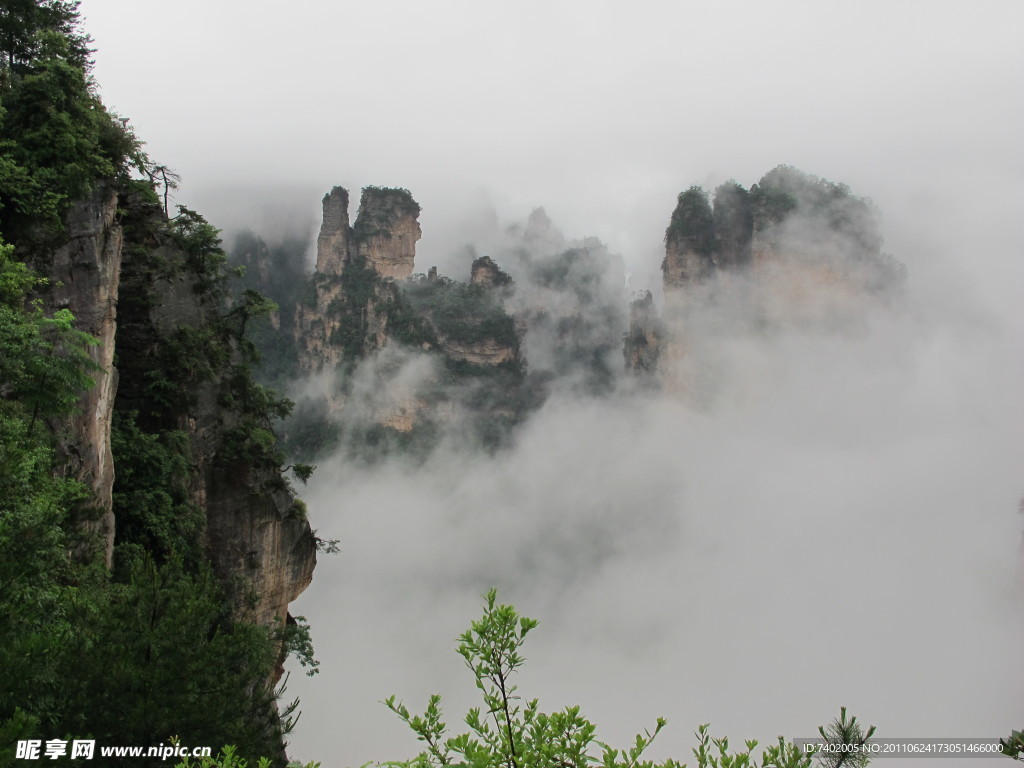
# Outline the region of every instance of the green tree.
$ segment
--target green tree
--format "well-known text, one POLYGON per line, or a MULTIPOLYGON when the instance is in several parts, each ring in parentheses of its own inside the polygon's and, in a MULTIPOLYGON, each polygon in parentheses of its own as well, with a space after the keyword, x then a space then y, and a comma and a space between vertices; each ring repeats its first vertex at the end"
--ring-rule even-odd
POLYGON ((27 413, 26 433, 31 433, 39 420, 65 415, 72 411, 80 395, 94 383, 88 374, 97 368, 89 355, 89 349, 97 343, 93 337, 73 327, 74 316, 65 308, 48 316, 44 313, 38 301, 29 301, 29 292, 46 282, 37 277, 22 263, 13 259, 13 248, 0 241, 0 398, 18 403, 22 413, 27 413))
MULTIPOLYGON (((254 763, 238 755, 236 749, 232 744, 223 747, 217 756, 201 758, 194 762, 187 758, 176 764, 173 768, 270 768, 273 764, 267 757, 261 757, 254 763)), ((320 762, 311 762, 303 765, 294 762, 288 764, 288 768, 320 768, 320 762)))
MULTIPOLYGON (((512 679, 525 660, 520 651, 528 633, 537 626, 537 621, 519 615, 511 605, 497 605, 496 589, 487 592, 483 616, 459 637, 458 651, 472 673, 483 698, 483 708, 472 708, 464 719, 470 730, 449 738, 442 717, 440 695, 432 695, 423 715, 414 715, 393 695, 384 702, 427 747, 411 760, 384 764, 406 768, 440 768, 444 766, 469 766, 476 768, 587 768, 598 765, 608 768, 655 768, 655 763, 641 758, 667 721, 659 717, 653 730, 637 735, 632 746, 616 750, 598 738, 595 725, 581 715, 578 705, 549 714, 540 711, 538 699, 522 704, 512 679)), ((728 740, 711 737, 705 724, 696 732, 700 743, 693 751, 699 768, 739 768, 759 765, 753 753, 758 745, 756 741, 746 741, 744 750, 730 753, 728 740)), ((761 768, 809 768, 812 758, 780 737, 777 743, 764 748, 760 763, 761 768)), ((671 758, 657 765, 661 768, 686 768, 671 758)))
POLYGON ((846 707, 842 707, 839 717, 827 726, 821 726, 818 730, 827 748, 819 754, 819 761, 823 768, 864 768, 871 762, 864 748, 876 730, 875 726, 870 726, 866 731, 858 724, 855 716, 847 717, 846 707))
MULTIPOLYGON (((69 681, 66 704, 55 724, 57 732, 92 733, 98 741, 109 743, 159 744, 174 736, 187 744, 220 743, 228 733, 244 755, 270 754, 281 737, 274 705, 278 693, 267 684, 276 659, 276 648, 268 629, 233 621, 208 564, 189 573, 178 559, 159 566, 148 558, 135 563, 126 583, 110 585, 88 601, 73 601, 71 612, 77 632, 67 642, 65 681, 69 681)), ((284 731, 290 728, 289 709, 284 712, 284 731)))
POLYGON ((13 72, 25 72, 40 55, 46 33, 55 34, 66 41, 66 56, 69 62, 86 72, 91 67, 90 48, 91 39, 80 31, 79 0, 6 0, 0 7, 0 56, 4 67, 13 72))

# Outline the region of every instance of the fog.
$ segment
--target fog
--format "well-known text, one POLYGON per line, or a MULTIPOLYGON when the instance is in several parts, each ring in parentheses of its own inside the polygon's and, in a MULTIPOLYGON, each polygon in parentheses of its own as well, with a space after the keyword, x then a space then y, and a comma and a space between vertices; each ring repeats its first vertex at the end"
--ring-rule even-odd
POLYGON ((907 266, 906 291, 889 306, 869 304, 751 334, 741 305, 725 300, 696 311, 700 391, 643 391, 624 378, 602 398, 558 387, 504 453, 468 456, 456 440, 416 468, 399 458, 370 468, 337 458, 323 461, 303 494, 318 535, 340 540, 341 554, 321 557, 312 585, 291 610, 310 619, 322 673, 311 679, 294 669, 288 685, 305 712, 292 738, 291 757, 337 766, 411 757, 421 744, 378 701, 394 693, 418 711, 433 691, 444 695, 447 722, 456 730, 476 691, 454 648, 489 588, 541 623, 527 642, 520 691, 548 711, 578 703, 613 746, 667 716, 651 754, 686 760, 700 722, 733 740, 810 737, 844 705, 884 737, 998 737, 1024 725, 1019 497, 1024 493, 1024 335, 1021 188, 1024 176, 1020 35, 1024 6, 1015 2, 867 2, 845 8, 815 3, 520 3, 500 8, 461 0, 364 4, 235 2, 84 0, 81 7, 98 49, 95 74, 106 102, 130 120, 153 156, 183 174, 177 198, 227 230, 248 225, 264 237, 316 227, 320 197, 333 186, 407 186, 423 207, 417 265, 466 279, 468 243, 513 270, 493 234, 542 206, 570 241, 595 236, 622 262, 630 290, 659 289, 663 237, 677 194, 694 183, 709 189, 731 177, 747 187, 780 162, 848 185, 879 207, 887 250, 907 266))
POLYGON ((865 300, 855 308, 815 307, 814 323, 800 313, 753 334, 735 297, 750 291, 721 290, 690 313, 686 366, 702 383, 684 393, 636 391, 625 378, 612 396, 588 399, 559 389, 521 429, 512 449, 489 458, 448 443, 421 468, 400 460, 370 468, 341 461, 323 461, 305 494, 321 535, 341 540, 342 554, 321 560, 313 585, 292 608, 314 621, 323 672, 311 681, 293 674, 290 690, 303 698, 305 713, 294 738, 295 757, 331 756, 346 764, 414 755, 418 743, 378 701, 395 692, 415 709, 434 691, 446 695, 448 720, 455 728, 476 693, 453 640, 478 615, 481 593, 497 585, 501 597, 542 622, 528 644, 521 691, 551 709, 579 703, 612 742, 622 744, 660 715, 672 722, 656 743, 655 755, 687 757, 696 725, 711 720, 715 732, 735 739, 811 736, 845 705, 885 736, 997 736, 1021 718, 1017 653, 1022 635, 1020 537, 1021 386, 1020 331, 977 300, 982 290, 969 282, 930 293, 914 283, 917 269, 942 273, 954 252, 930 251, 930 270, 912 254, 909 288, 891 307, 865 300))

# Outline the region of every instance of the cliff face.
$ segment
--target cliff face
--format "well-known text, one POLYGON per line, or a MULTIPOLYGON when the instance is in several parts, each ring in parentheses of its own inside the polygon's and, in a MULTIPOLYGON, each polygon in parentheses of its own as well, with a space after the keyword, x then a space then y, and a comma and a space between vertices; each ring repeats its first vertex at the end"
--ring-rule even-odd
POLYGON ((665 291, 678 289, 707 277, 715 269, 715 226, 711 207, 703 191, 695 186, 680 194, 665 237, 666 254, 662 264, 665 291))
POLYGON ((317 242, 317 273, 338 278, 353 260, 360 259, 381 278, 405 279, 412 274, 415 256, 415 246, 422 234, 418 219, 420 208, 407 190, 372 187, 363 188, 355 226, 349 226, 349 192, 341 187, 335 187, 323 199, 323 219, 317 242))
POLYGON ((419 206, 405 189, 364 188, 355 224, 348 227, 346 191, 336 187, 324 199, 324 217, 318 242, 317 269, 295 312, 291 338, 298 353, 297 368, 299 373, 316 374, 316 400, 300 406, 294 431, 322 445, 333 439, 359 445, 365 458, 367 445, 386 445, 398 434, 403 445, 434 439, 455 414, 470 421, 495 417, 508 421, 516 397, 508 395, 519 386, 524 375, 516 324, 503 305, 513 289, 511 278, 486 256, 474 260, 467 284, 439 275, 433 267, 427 275, 412 275, 416 243, 420 237, 419 206))
POLYGON ((637 374, 653 373, 656 368, 660 352, 662 328, 650 291, 645 291, 643 295, 631 302, 629 330, 626 336, 623 350, 627 370, 637 374))
POLYGON ((72 206, 65 218, 67 242, 54 252, 47 272, 51 285, 46 299, 53 308, 68 308, 75 317, 77 328, 95 336, 99 343, 89 351, 98 369, 90 374, 96 383, 83 397, 67 431, 60 438, 59 449, 68 474, 89 486, 95 497, 95 510, 80 525, 86 530, 100 535, 106 567, 112 566, 115 524, 112 508, 112 493, 115 469, 111 452, 111 421, 117 382, 117 372, 113 365, 115 348, 116 318, 122 251, 122 231, 115 217, 118 199, 115 190, 101 187, 87 199, 72 206))
POLYGON ((265 394, 250 380, 224 306, 224 296, 214 268, 204 263, 203 253, 189 252, 168 231, 160 209, 142 197, 130 195, 121 201, 127 238, 121 276, 120 328, 116 341, 121 373, 117 402, 119 412, 133 415, 140 429, 155 435, 185 434, 190 471, 184 480, 192 507, 202 511, 205 522, 200 541, 239 618, 270 627, 280 627, 288 614, 288 604, 309 585, 316 560, 315 540, 301 504, 293 496, 274 456, 254 446, 253 435, 270 432, 269 419, 263 414, 265 394), (154 408, 153 395, 162 397, 162 407, 154 408))
POLYGON ((349 196, 347 190, 335 186, 324 198, 322 203, 323 211, 322 225, 317 242, 317 255, 316 270, 320 273, 330 275, 340 275, 352 255, 351 230, 349 223, 349 196))
POLYGON ((507 286, 512 282, 510 276, 500 269, 496 263, 488 256, 480 256, 471 263, 470 284, 483 286, 489 288, 507 286))
MULTIPOLYGON (((347 192, 337 186, 324 199, 322 228, 318 239, 317 270, 313 277, 316 298, 299 307, 294 338, 300 351, 300 367, 308 372, 333 367, 383 348, 392 337, 405 344, 411 343, 425 351, 438 350, 451 359, 489 367, 518 359, 518 345, 514 335, 488 332, 483 310, 491 311, 490 303, 482 298, 492 290, 511 286, 511 279, 488 256, 478 258, 472 264, 469 285, 476 291, 463 308, 452 300, 435 307, 426 302, 409 308, 398 284, 412 275, 416 243, 421 235, 418 205, 406 191, 373 187, 364 188, 355 226, 348 227, 347 192), (410 318, 404 309, 410 309, 415 316, 410 318)), ((427 279, 418 282, 412 301, 425 292, 444 295, 462 285, 438 276, 434 268, 427 279)))
POLYGON ((406 190, 371 187, 363 189, 356 225, 349 227, 348 191, 336 186, 323 200, 323 221, 317 243, 317 270, 313 277, 313 296, 297 308, 294 326, 294 340, 299 353, 300 370, 311 371, 334 367, 347 358, 353 358, 382 347, 388 339, 388 318, 382 307, 394 303, 396 292, 388 281, 405 279, 412 274, 416 244, 422 234, 418 220, 419 206, 406 190))
POLYGON ((716 250, 715 265, 722 268, 742 269, 750 265, 752 257, 752 244, 754 225, 753 205, 750 193, 736 182, 727 182, 716 189, 713 204, 714 231, 716 250))
POLYGON ((882 242, 877 212, 868 200, 853 196, 847 188, 781 165, 768 173, 748 191, 732 180, 717 187, 712 206, 703 190, 695 186, 680 195, 665 236, 666 254, 663 262, 665 335, 654 358, 646 357, 649 307, 636 304, 624 351, 629 369, 647 370, 660 359, 660 366, 677 368, 694 346, 691 327, 694 314, 734 302, 730 313, 741 322, 755 322, 762 329, 797 324, 825 328, 863 314, 872 303, 883 302, 900 290, 905 275, 901 264, 881 250, 882 242))
POLYGON ((406 190, 367 187, 363 189, 357 218, 353 231, 357 255, 366 260, 367 265, 380 277, 401 280, 408 278, 413 272, 416 242, 422 237, 418 219, 420 207, 406 190))

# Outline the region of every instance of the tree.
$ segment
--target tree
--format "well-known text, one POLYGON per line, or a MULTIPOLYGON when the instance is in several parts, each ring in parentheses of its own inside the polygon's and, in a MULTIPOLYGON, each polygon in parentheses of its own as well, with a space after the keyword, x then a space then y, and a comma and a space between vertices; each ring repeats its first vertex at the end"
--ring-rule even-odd
MULTIPOLYGON (((0 80, 0 208, 5 209, 4 233, 7 239, 20 245, 20 241, 38 239, 41 230, 56 233, 62 229, 61 215, 67 204, 88 194, 100 179, 121 177, 141 156, 140 143, 117 117, 108 112, 93 91, 82 53, 75 51, 77 37, 56 27, 34 33, 32 46, 22 51, 18 44, 11 44, 17 51, 4 51, 8 59, 23 63, 4 68, 0 80)), ((64 3, 42 3, 41 9, 64 7, 64 3)), ((17 19, 9 15, 0 19, 10 27, 17 19)))
POLYGON ((74 317, 68 309, 61 309, 47 317, 37 301, 28 302, 29 291, 47 282, 36 276, 22 263, 13 258, 13 248, 0 242, 0 397, 18 402, 29 417, 25 433, 30 434, 41 419, 58 417, 71 413, 81 394, 94 383, 88 374, 97 369, 87 350, 98 343, 94 337, 73 328, 74 317))
MULTIPOLYGON (((442 720, 440 695, 431 695, 425 713, 415 716, 393 695, 383 703, 414 731, 427 748, 411 760, 384 764, 396 768, 439 768, 456 765, 477 768, 586 768, 599 764, 605 768, 655 768, 654 762, 641 758, 667 721, 659 717, 653 729, 637 735, 632 746, 617 750, 597 738, 595 725, 581 715, 577 705, 549 714, 541 712, 536 698, 521 706, 513 678, 525 660, 520 651, 528 633, 538 625, 536 620, 520 616, 511 605, 498 605, 494 588, 485 595, 484 615, 459 637, 458 649, 482 694, 484 707, 471 709, 465 719, 470 731, 447 738, 447 726, 442 720)), ((730 753, 728 739, 711 737, 705 724, 697 730, 699 745, 693 751, 699 768, 753 768, 759 764, 753 754, 758 742, 746 741, 744 750, 730 753)), ((766 747, 761 756, 761 768, 810 768, 811 757, 780 737, 778 743, 766 747)), ((670 758, 657 768, 686 768, 670 758)))
MULTIPOLYGON (((160 744, 175 736, 186 744, 214 744, 229 734, 243 755, 271 754, 279 744, 280 730, 289 731, 291 709, 285 708, 280 726, 274 704, 278 694, 267 682, 277 658, 277 648, 268 629, 233 620, 208 563, 188 572, 181 561, 173 559, 160 566, 148 557, 134 562, 126 583, 111 583, 88 600, 74 600, 68 611, 76 630, 66 641, 64 703, 53 732, 90 733, 102 743, 160 744)), ((124 764, 137 764, 137 759, 125 759, 124 764)))
POLYGON ((0 7, 0 54, 7 69, 16 72, 23 72, 39 57, 45 33, 55 34, 67 40, 66 58, 74 65, 87 72, 91 67, 91 38, 80 31, 79 0, 6 0, 0 7))
POLYGON ((863 768, 869 764, 870 760, 864 749, 876 729, 872 724, 865 732, 854 716, 847 718, 846 707, 841 707, 840 715, 828 726, 819 726, 819 732, 826 747, 819 755, 820 764, 825 768, 863 768))
POLYGON ((159 187, 161 191, 163 203, 164 215, 169 218, 169 193, 179 187, 181 180, 181 176, 167 166, 162 164, 147 164, 143 165, 143 170, 149 179, 154 188, 159 187))

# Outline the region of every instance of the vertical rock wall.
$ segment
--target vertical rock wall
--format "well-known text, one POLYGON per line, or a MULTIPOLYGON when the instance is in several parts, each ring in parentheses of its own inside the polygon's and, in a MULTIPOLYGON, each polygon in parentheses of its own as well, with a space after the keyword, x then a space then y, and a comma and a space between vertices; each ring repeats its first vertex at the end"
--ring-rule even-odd
POLYGON ((643 295, 632 302, 630 306, 630 323, 624 346, 624 354, 627 370, 639 374, 653 373, 656 368, 660 352, 662 332, 660 319, 654 306, 651 291, 645 291, 643 295))
POLYGON ((117 306, 122 253, 122 230, 116 220, 117 194, 110 188, 100 188, 87 199, 74 204, 65 217, 67 242, 54 251, 47 272, 51 285, 47 300, 53 309, 68 308, 75 317, 77 328, 94 336, 100 342, 90 350, 90 356, 99 369, 89 374, 96 384, 84 394, 79 404, 79 410, 61 436, 59 446, 68 474, 89 486, 95 495, 95 508, 81 524, 84 529, 99 534, 107 568, 112 564, 115 524, 112 508, 112 494, 115 472, 111 451, 111 420, 117 384, 117 373, 114 363, 117 306))
MULTIPOLYGON (((139 424, 149 431, 178 430, 188 435, 190 472, 186 480, 192 504, 206 513, 202 545, 239 618, 268 627, 280 627, 288 615, 288 605, 309 585, 316 562, 316 543, 302 504, 294 498, 278 467, 224 455, 225 438, 244 418, 228 404, 237 398, 230 381, 235 374, 230 362, 208 374, 179 374, 187 378, 179 408, 157 409, 147 401, 148 374, 168 364, 164 351, 178 344, 183 331, 200 336, 225 309, 217 295, 198 290, 196 275, 189 270, 187 255, 169 242, 161 209, 143 198, 131 196, 123 201, 125 230, 131 235, 120 275, 124 292, 117 343, 121 364, 118 410, 139 412, 139 424)), ((162 375, 180 375, 173 371, 162 370, 162 375)))
POLYGON ((362 190, 359 211, 353 232, 355 237, 356 251, 380 277, 401 280, 408 278, 413 272, 416 242, 420 239, 422 234, 418 219, 420 207, 406 190, 371 187, 362 190))
POLYGON ((385 281, 406 279, 413 273, 415 246, 422 234, 418 219, 420 208, 407 190, 372 187, 363 189, 355 225, 349 226, 348 191, 336 186, 323 200, 323 219, 317 246, 317 270, 313 277, 314 297, 297 309, 294 327, 300 368, 309 372, 335 367, 354 352, 380 348, 386 342, 388 317, 379 308, 393 301, 395 289, 385 281))
POLYGON ((351 255, 351 229, 349 223, 349 196, 347 190, 335 186, 323 199, 323 219, 317 242, 317 272, 330 275, 341 275, 351 255))

